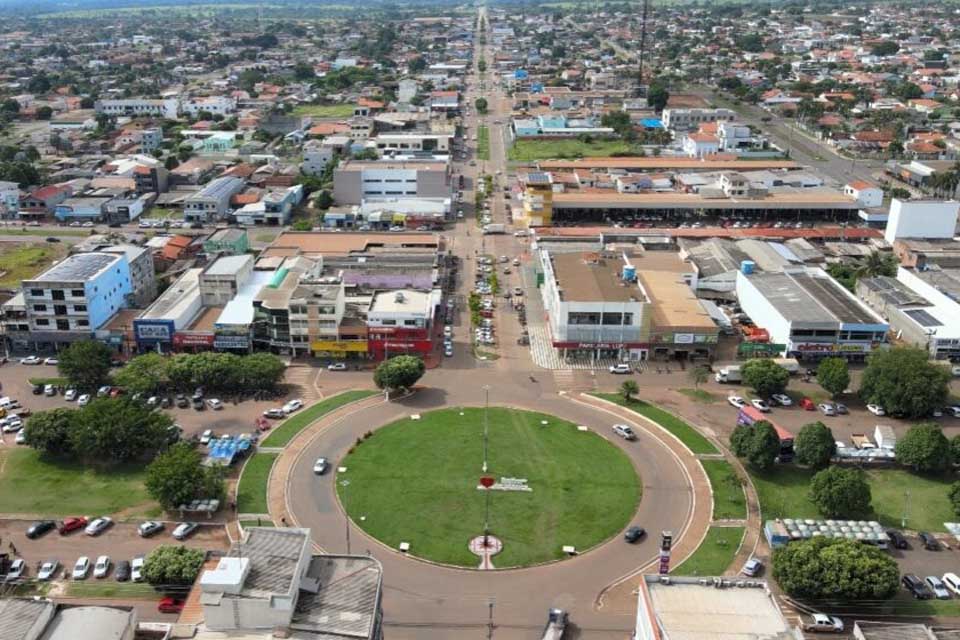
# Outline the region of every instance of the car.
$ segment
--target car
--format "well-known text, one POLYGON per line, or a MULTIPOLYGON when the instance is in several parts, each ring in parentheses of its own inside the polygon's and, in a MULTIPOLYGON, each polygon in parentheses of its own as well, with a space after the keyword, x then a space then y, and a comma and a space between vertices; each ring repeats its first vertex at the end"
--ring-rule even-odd
POLYGON ((205 407, 204 402, 202 398, 193 398, 191 401, 193 409, 199 411, 203 411, 205 407))
POLYGON ((848 415, 849 413, 847 406, 841 403, 834 403, 834 409, 838 415, 848 415))
POLYGON ((932 535, 926 532, 919 532, 918 537, 922 545, 926 550, 937 551, 941 549, 939 541, 932 535))
POLYGON ((37 574, 37 579, 40 581, 46 581, 51 580, 59 569, 59 562, 56 560, 43 561, 37 574))
POLYGON ((737 408, 741 408, 746 406, 746 401, 740 396, 733 395, 728 397, 728 403, 737 408))
POLYGON ((813 613, 809 620, 803 621, 802 626, 803 631, 811 632, 842 633, 844 630, 844 623, 840 618, 820 613, 813 613))
POLYGON ((140 537, 147 538, 152 536, 164 530, 165 526, 163 523, 155 521, 147 521, 138 525, 137 533, 140 537))
POLYGON ((6 579, 9 580, 15 580, 25 576, 27 568, 25 560, 22 558, 17 558, 10 564, 6 579))
POLYGON ((348 370, 347 364, 341 362, 339 363, 332 363, 326 368, 330 371, 344 371, 348 370))
POLYGON ((750 558, 745 564, 741 570, 741 574, 750 577, 756 576, 763 570, 763 564, 758 558, 750 558))
POLYGON ((867 404, 866 407, 869 412, 876 416, 882 416, 886 415, 883 407, 879 405, 875 404, 867 404))
POLYGON ((214 432, 210 429, 206 429, 201 435, 200 440, 200 444, 204 445, 208 445, 214 437, 214 432))
POLYGON ((14 414, 0 420, 0 425, 2 425, 2 431, 8 433, 19 432, 23 427, 23 423, 19 416, 14 414))
POLYGON ((192 397, 193 400, 199 399, 203 399, 205 395, 205 390, 203 386, 196 387, 192 397))
POLYGON ((617 363, 619 364, 609 366, 609 372, 612 374, 629 374, 633 371, 630 365, 626 363, 617 363))
POLYGON ((770 411, 771 409, 769 405, 761 399, 751 399, 751 405, 757 410, 765 413, 770 411))
POLYGON ((52 384, 46 384, 44 387, 44 396, 55 396, 57 391, 56 392, 56 387, 52 384))
POLYGON ((219 399, 215 398, 211 398, 206 401, 207 405, 213 410, 222 410, 223 404, 219 399))
POLYGON ((315 475, 321 475, 325 474, 329 467, 329 462, 326 457, 321 457, 316 460, 313 469, 315 475))
POLYGON ((108 385, 104 385, 97 389, 97 397, 107 397, 111 395, 112 387, 108 385))
POLYGON ((58 364, 58 358, 48 357, 43 360, 43 364, 46 365, 57 366, 58 364))
POLYGON ((836 416, 837 414, 833 404, 829 403, 821 403, 816 406, 826 416, 836 416))
POLYGON ((279 419, 284 418, 286 414, 285 414, 283 410, 279 408, 270 408, 272 409, 265 410, 262 415, 267 418, 275 419, 279 419))
POLYGON ((160 400, 158 396, 151 396, 147 399, 146 404, 149 407, 154 407, 158 405, 160 400))
POLYGON ((33 355, 35 356, 30 356, 19 359, 20 364, 25 365, 38 365, 41 363, 41 359, 37 356, 33 355))
POLYGON ((161 400, 159 405, 161 409, 166 409, 171 407, 173 403, 170 397, 164 396, 161 400))
POLYGON ((97 536, 113 525, 113 520, 108 517, 98 517, 89 523, 84 530, 87 536, 97 536))
POLYGON ((74 517, 68 517, 63 519, 58 528, 59 535, 65 535, 71 532, 85 528, 88 524, 88 518, 81 516, 74 517))
POLYGON ((903 550, 908 548, 908 542, 905 536, 900 532, 894 529, 889 529, 885 532, 894 548, 903 550))
POLYGON ((75 580, 81 580, 86 578, 90 569, 90 559, 86 556, 82 556, 76 560, 72 573, 72 578, 75 580))
POLYGON ((518 297, 523 296, 524 293, 522 288, 518 286, 513 288, 513 295, 518 297))
POLYGON ((951 593, 940 578, 936 576, 927 576, 924 580, 927 585, 934 595, 935 598, 943 600, 951 598, 951 593))
POLYGON ((933 598, 933 594, 924 582, 914 574, 903 574, 901 581, 902 585, 912 594, 915 599, 925 600, 933 598))
POLYGON ((157 609, 159 613, 179 614, 182 610, 184 606, 184 600, 168 596, 161 599, 158 603, 157 609))
POLYGON ((134 582, 141 582, 143 579, 142 573, 144 562, 144 556, 137 556, 132 559, 131 566, 131 580, 134 582))
POLYGON ((18 432, 15 438, 15 444, 22 445, 26 444, 26 430, 22 430, 18 432))
POLYGON ((183 394, 177 394, 175 398, 175 403, 178 408, 188 408, 190 403, 187 397, 183 394))
POLYGON ((124 582, 130 579, 131 566, 129 561, 125 560, 121 560, 116 563, 114 574, 115 581, 124 582))
POLYGON ((72 402, 77 399, 78 393, 76 389, 70 388, 65 391, 63 396, 64 400, 72 402))
POLYGON ((183 522, 178 524, 172 532, 172 536, 177 540, 184 540, 191 536, 199 528, 199 524, 194 522, 183 522))
POLYGON ((631 526, 624 532, 624 540, 628 543, 633 544, 640 541, 645 535, 645 529, 638 526, 631 526))
POLYGON ((454 353, 454 351, 452 345, 447 344, 444 348, 444 356, 447 357, 453 357, 454 353))
POLYGON ((770 398, 778 404, 785 407, 792 406, 793 402, 789 395, 782 394, 773 394, 770 398))
POLYGON ((49 236, 45 238, 45 241, 49 243, 60 243, 61 239, 57 237, 53 236, 49 236))
POLYGON ((619 424, 615 424, 612 428, 613 432, 624 439, 630 441, 636 440, 636 435, 631 428, 627 425, 619 424))
POLYGON ((300 399, 295 399, 289 401, 283 405, 282 409, 285 414, 289 414, 295 412, 303 407, 303 403, 300 399))
POLYGON ((88 394, 83 394, 78 397, 77 402, 78 406, 82 407, 88 405, 92 397, 88 394))
POLYGON ((31 387, 31 391, 33 395, 42 395, 43 391, 43 385, 35 384, 34 383, 31 387))
POLYGON ((98 557, 94 566, 94 570, 93 574, 95 578, 100 579, 108 577, 111 565, 111 559, 107 555, 102 555, 98 557))
POLYGON ((942 581, 946 587, 948 589, 956 595, 960 597, 960 577, 958 577, 956 573, 949 572, 942 575, 942 581))
POLYGON ((56 528, 57 525, 55 521, 51 520, 43 520, 32 523, 26 532, 26 537, 29 539, 36 539, 56 528))

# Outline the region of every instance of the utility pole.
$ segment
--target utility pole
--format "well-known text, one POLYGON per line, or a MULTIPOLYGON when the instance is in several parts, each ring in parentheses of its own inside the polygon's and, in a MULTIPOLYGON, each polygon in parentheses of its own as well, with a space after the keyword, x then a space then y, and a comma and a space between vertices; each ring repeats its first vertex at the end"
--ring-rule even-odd
POLYGON ((910 495, 910 491, 908 488, 904 493, 904 508, 902 517, 901 528, 906 530, 908 518, 908 512, 910 495))
POLYGON ((494 610, 494 600, 492 597, 488 602, 488 631, 487 636, 488 640, 493 638, 494 624, 493 612, 494 610))
POLYGON ((639 58, 638 83, 638 95, 645 94, 643 89, 645 52, 646 44, 647 20, 649 9, 649 0, 643 0, 641 18, 641 28, 639 58))
MULTIPOLYGON (((351 555, 350 530, 350 521, 349 517, 345 517, 346 539, 347 555, 351 555)), ((343 487, 344 495, 344 502, 346 502, 346 490, 350 483, 349 479, 345 479, 340 482, 341 487, 343 487)))
POLYGON ((484 424, 483 441, 483 462, 482 469, 483 473, 486 473, 488 468, 488 425, 489 395, 490 385, 484 385, 483 389, 485 393, 484 424))

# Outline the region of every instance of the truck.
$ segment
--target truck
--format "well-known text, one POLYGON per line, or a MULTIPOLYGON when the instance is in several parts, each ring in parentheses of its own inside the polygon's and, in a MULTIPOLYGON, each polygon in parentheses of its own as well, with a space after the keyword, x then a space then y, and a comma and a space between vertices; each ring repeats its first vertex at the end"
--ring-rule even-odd
POLYGON ((882 448, 880 449, 894 450, 896 445, 896 437, 892 428, 887 425, 876 425, 875 428, 874 437, 877 447, 882 448))
POLYGON ((851 436, 851 444, 857 449, 861 450, 876 449, 876 445, 864 434, 860 433, 853 433, 851 436))
POLYGON ((548 619, 540 640, 561 640, 564 634, 567 623, 568 615, 566 611, 556 608, 551 608, 548 613, 548 619))
POLYGON ((504 234, 506 231, 506 226, 501 223, 490 223, 483 226, 482 231, 483 235, 498 234, 504 234))
POLYGON ((737 383, 741 381, 741 369, 740 365, 726 365, 718 368, 714 376, 716 382, 721 383, 737 383))
POLYGON ((763 413, 751 406, 748 405, 740 408, 737 420, 737 425, 749 425, 751 426, 757 422, 764 421, 770 423, 773 427, 779 439, 780 445, 777 461, 783 463, 789 462, 793 459, 794 453, 794 437, 791 432, 779 425, 770 418, 768 414, 763 413))
POLYGON ((786 370, 792 375, 798 374, 801 370, 800 362, 794 358, 775 358, 773 361, 786 370))

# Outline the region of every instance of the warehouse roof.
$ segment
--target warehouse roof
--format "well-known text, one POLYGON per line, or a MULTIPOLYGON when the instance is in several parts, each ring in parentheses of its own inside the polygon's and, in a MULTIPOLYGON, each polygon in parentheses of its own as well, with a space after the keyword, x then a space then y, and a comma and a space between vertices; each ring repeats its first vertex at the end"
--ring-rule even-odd
POLYGON ((824 272, 818 269, 791 269, 781 273, 757 273, 745 277, 781 315, 793 322, 863 324, 883 324, 882 320, 857 300, 824 272))

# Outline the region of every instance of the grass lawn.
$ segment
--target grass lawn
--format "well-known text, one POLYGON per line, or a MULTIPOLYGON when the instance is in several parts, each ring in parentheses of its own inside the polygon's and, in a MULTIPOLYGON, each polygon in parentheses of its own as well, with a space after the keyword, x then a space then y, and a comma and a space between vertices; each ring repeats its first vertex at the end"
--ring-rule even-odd
POLYGON ((117 582, 109 578, 102 581, 93 578, 81 581, 67 581, 67 595, 71 597, 84 598, 144 599, 157 600, 162 596, 150 585, 145 583, 117 582))
POLYGON ((712 393, 703 389, 681 388, 676 390, 680 393, 697 402, 708 404, 717 402, 720 398, 719 394, 712 393))
POLYGON ((143 218, 156 219, 183 219, 183 212, 181 211, 159 207, 152 207, 150 211, 142 216, 143 218))
MULTIPOLYGON (((635 513, 641 494, 641 483, 627 455, 594 432, 579 432, 575 425, 552 416, 497 407, 489 410, 489 475, 496 477, 526 478, 532 491, 490 491, 490 531, 504 541, 504 550, 492 560, 497 567, 520 566, 562 558, 562 545, 572 545, 583 551, 617 534, 635 513)), ((483 408, 440 410, 422 414, 420 420, 404 419, 382 428, 353 450, 342 463, 348 471, 337 476, 337 490, 355 524, 394 549, 404 540, 411 544, 411 553, 427 559, 462 566, 476 566, 480 561, 467 550, 468 540, 483 533, 485 494, 477 489, 483 455, 483 408)))
POLYGON ((307 426, 329 412, 345 404, 377 394, 378 392, 370 390, 352 390, 333 396, 313 405, 284 421, 276 428, 259 445, 263 447, 284 447, 301 431, 307 426))
POLYGON ((712 526, 698 549, 684 562, 670 572, 676 575, 687 576, 720 576, 725 572, 733 560, 739 548, 745 529, 741 527, 724 527, 712 526))
POLYGON ((695 454, 708 454, 719 453, 715 446, 695 429, 683 420, 660 408, 638 399, 632 399, 628 404, 621 395, 616 393, 596 393, 595 396, 615 403, 625 407, 656 422, 679 439, 695 454))
POLYGON ((603 157, 630 152, 632 149, 631 145, 621 140, 594 140, 590 142, 584 142, 573 138, 561 140, 517 140, 509 150, 507 158, 511 161, 526 162, 549 159, 573 159, 587 157, 603 157))
POLYGON ((0 513, 29 513, 47 516, 62 516, 79 514, 108 515, 150 501, 143 483, 144 465, 131 465, 99 470, 71 462, 45 461, 34 450, 24 447, 8 448, 0 454, 0 513))
MULTIPOLYGON (((945 532, 943 523, 956 521, 947 495, 951 482, 948 478, 918 476, 901 469, 876 469, 865 472, 871 487, 873 512, 868 519, 875 519, 885 526, 900 527, 905 505, 907 506, 907 529, 945 532)), ((818 519, 823 518, 808 498, 809 482, 813 472, 790 465, 775 467, 772 471, 761 473, 753 471, 751 473, 760 501, 764 520, 781 517, 818 519)))
POLYGON ((267 513, 267 486, 270 473, 274 462, 279 454, 275 453, 255 453, 247 462, 243 470, 237 492, 238 513, 267 513))
POLYGON ((486 126, 482 125, 478 127, 477 152, 477 160, 490 160, 490 141, 489 128, 486 126))
POLYGON ((297 116, 309 116, 317 118, 344 118, 351 117, 354 112, 355 104, 311 105, 300 105, 294 108, 293 114, 297 116))
MULTIPOLYGON (((0 251, 0 287, 18 287, 23 279, 28 279, 34 276, 57 260, 63 257, 68 252, 62 244, 53 243, 33 244, 22 244, 10 243, 0 251)), ((9 234, 5 229, 3 235, 9 234)))
POLYGON ((713 519, 743 519, 747 517, 746 503, 744 490, 740 480, 731 464, 723 460, 700 460, 711 482, 714 498, 713 519))
POLYGON ((91 229, 87 228, 83 229, 71 228, 66 228, 48 229, 33 227, 23 227, 19 228, 4 228, 0 235, 19 236, 71 236, 82 237, 91 235, 91 229))

